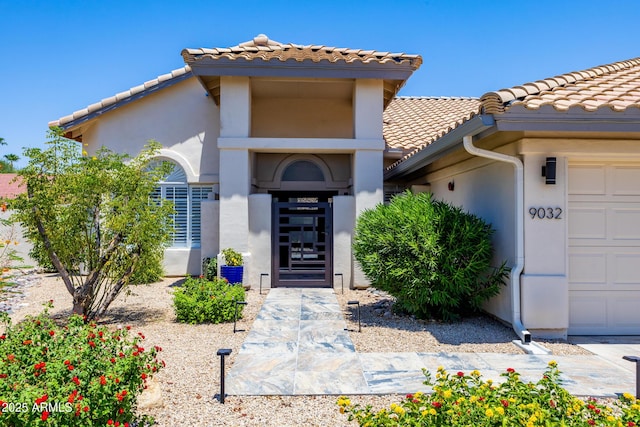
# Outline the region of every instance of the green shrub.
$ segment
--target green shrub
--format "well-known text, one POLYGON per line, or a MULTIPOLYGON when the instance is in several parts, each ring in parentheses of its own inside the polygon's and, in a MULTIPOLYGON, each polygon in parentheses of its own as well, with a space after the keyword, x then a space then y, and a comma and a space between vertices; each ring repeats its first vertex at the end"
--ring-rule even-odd
POLYGON ((205 279, 211 281, 217 279, 217 258, 213 257, 214 258, 204 258, 202 267, 203 275, 205 279))
MULTIPOLYGON (((219 323, 233 320, 236 307, 235 301, 245 301, 245 291, 242 286, 230 285, 225 279, 216 279, 211 281, 200 278, 187 278, 184 284, 174 292, 174 306, 178 322, 194 324, 199 323, 219 323)), ((238 310, 238 316, 241 317, 243 305, 239 305, 238 310)))
POLYGON ((243 258, 240 253, 231 248, 222 249, 222 253, 225 261, 225 265, 232 266, 241 266, 243 262, 243 258))
POLYGON ((44 421, 49 424, 60 426, 102 426, 118 423, 123 426, 136 420, 134 413, 138 396, 145 386, 146 381, 165 364, 156 358, 161 347, 145 348, 141 345, 144 338, 143 334, 130 335, 129 327, 113 330, 91 323, 85 323, 81 317, 73 315, 65 327, 58 327, 50 318, 46 310, 38 316, 29 318, 14 326, 4 312, 1 317, 5 324, 5 331, 0 337, 0 419, 1 425, 22 426, 40 425, 44 421))
POLYGON ((407 192, 392 199, 390 205, 379 205, 375 208, 363 212, 358 219, 354 239, 354 254, 367 278, 371 281, 373 286, 389 293, 397 298, 395 309, 409 313, 421 318, 433 317, 450 320, 479 309, 484 301, 498 294, 509 272, 504 263, 498 268, 491 269, 492 252, 491 237, 493 229, 481 219, 441 201, 432 200, 430 194, 423 193, 414 195, 407 192))
POLYGON ((640 424, 640 406, 631 394, 626 393, 616 402, 615 409, 592 400, 585 402, 571 395, 561 386, 560 372, 553 360, 538 383, 524 383, 517 372, 510 368, 502 375, 506 381, 496 386, 489 380, 484 381, 476 370, 467 375, 462 372, 451 375, 440 366, 433 383, 430 373, 424 370, 427 379, 425 383, 433 388, 433 394, 416 393, 407 395, 403 402, 390 404, 390 408, 374 412, 370 406, 362 407, 343 396, 338 399, 340 412, 349 414, 349 421, 356 419, 360 426, 525 426, 617 426, 632 427, 640 424))

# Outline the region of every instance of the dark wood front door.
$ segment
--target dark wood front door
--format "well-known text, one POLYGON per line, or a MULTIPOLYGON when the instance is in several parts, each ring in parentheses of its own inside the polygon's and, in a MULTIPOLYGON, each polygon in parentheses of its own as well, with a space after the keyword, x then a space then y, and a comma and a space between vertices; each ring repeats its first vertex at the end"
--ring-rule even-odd
POLYGON ((332 205, 330 196, 299 196, 283 194, 274 196, 272 216, 273 220, 272 259, 272 287, 332 287, 333 272, 332 257, 332 205))

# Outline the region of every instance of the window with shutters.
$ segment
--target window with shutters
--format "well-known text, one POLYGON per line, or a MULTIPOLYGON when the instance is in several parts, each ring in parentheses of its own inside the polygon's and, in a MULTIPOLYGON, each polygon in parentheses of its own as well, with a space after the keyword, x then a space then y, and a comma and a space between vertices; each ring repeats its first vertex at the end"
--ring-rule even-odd
POLYGON ((159 185, 155 190, 153 196, 153 200, 167 200, 172 202, 174 206, 174 214, 171 216, 174 224, 174 230, 172 234, 171 247, 181 248, 200 247, 201 239, 201 201, 207 199, 209 194, 213 192, 213 186, 209 185, 204 185, 188 184, 186 176, 183 169, 178 165, 172 162, 173 166, 173 170, 159 185))

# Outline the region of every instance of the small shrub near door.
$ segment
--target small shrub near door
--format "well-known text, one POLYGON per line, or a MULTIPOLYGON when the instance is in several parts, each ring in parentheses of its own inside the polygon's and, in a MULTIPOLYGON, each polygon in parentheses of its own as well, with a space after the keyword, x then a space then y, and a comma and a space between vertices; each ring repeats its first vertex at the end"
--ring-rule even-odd
POLYGON ((387 292, 396 297, 396 309, 414 315, 419 318, 437 318, 445 320, 453 320, 462 315, 478 310, 485 300, 498 294, 509 272, 504 263, 499 268, 492 268, 491 226, 478 217, 465 212, 444 202, 433 200, 430 194, 424 193, 415 195, 407 192, 392 199, 390 205, 379 205, 373 209, 364 211, 357 221, 354 239, 354 254, 367 278, 371 281, 373 286, 387 292))
MULTIPOLYGON (((235 301, 245 301, 245 291, 242 286, 231 285, 224 279, 207 280, 203 278, 187 278, 183 285, 174 292, 174 306, 178 322, 194 324, 201 323, 217 323, 233 321, 236 308, 235 301)), ((241 318, 242 304, 238 308, 238 316, 241 318)))

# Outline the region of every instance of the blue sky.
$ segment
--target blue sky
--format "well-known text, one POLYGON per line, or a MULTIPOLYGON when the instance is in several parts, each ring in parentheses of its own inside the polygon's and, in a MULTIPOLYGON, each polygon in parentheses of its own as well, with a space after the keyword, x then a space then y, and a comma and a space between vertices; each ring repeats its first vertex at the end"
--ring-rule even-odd
POLYGON ((0 0, 0 134, 10 145, 1 148, 0 156, 10 152, 22 155, 22 146, 43 146, 48 122, 184 65, 179 52, 186 47, 227 47, 249 40, 261 32, 283 43, 313 44, 419 54, 423 56, 423 65, 409 80, 399 95, 428 96, 480 96, 486 92, 569 72, 640 56, 640 1, 634 0, 530 0, 462 1, 447 0, 401 1, 302 1, 132 0, 70 1, 0 0))

